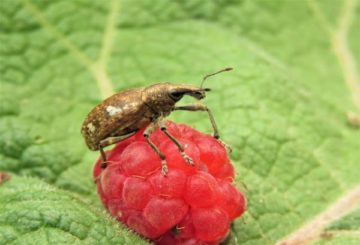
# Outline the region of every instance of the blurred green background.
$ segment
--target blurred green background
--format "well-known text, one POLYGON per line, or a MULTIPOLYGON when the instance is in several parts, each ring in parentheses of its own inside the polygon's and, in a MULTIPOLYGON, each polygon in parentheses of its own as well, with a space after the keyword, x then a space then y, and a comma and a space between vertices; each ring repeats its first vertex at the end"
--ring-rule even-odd
MULTIPOLYGON (((162 81, 200 84, 203 75, 231 66, 235 70, 212 78, 205 84, 213 89, 204 102, 212 109, 223 140, 233 147, 232 159, 237 171, 236 181, 239 186, 246 185, 249 207, 243 219, 235 222, 228 244, 294 244, 359 244, 360 212, 360 118, 360 3, 356 0, 186 0, 136 0, 109 1, 63 0, 1 0, 0 5, 0 170, 12 174, 12 181, 0 184, 0 244, 138 244, 146 242, 115 223, 103 210, 98 200, 91 176, 92 166, 98 154, 87 149, 80 133, 81 124, 89 111, 106 97, 122 89, 148 85, 162 81), (320 224, 313 221, 325 214, 331 218, 320 224), (305 224, 310 224, 310 231, 302 233, 305 224)), ((171 115, 172 120, 188 124, 205 132, 211 132, 211 126, 205 113, 176 112, 171 115)))

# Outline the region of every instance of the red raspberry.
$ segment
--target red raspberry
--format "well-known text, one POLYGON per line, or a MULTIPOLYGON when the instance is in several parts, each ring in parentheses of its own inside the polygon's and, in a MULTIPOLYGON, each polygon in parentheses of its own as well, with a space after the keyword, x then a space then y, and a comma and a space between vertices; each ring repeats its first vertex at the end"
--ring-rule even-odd
POLYGON ((236 218, 242 215, 246 208, 246 200, 243 194, 233 186, 234 169, 227 156, 225 147, 217 140, 210 136, 199 132, 185 125, 177 124, 168 121, 167 126, 170 133, 184 146, 186 154, 192 158, 194 166, 189 165, 182 157, 178 148, 161 130, 157 129, 150 138, 161 150, 165 154, 168 167, 168 174, 164 177, 161 172, 161 162, 159 157, 148 144, 142 135, 143 129, 132 137, 119 143, 111 150, 107 152, 108 166, 104 171, 100 167, 101 159, 99 158, 94 168, 93 174, 97 182, 98 193, 104 205, 114 217, 143 236, 152 239, 158 244, 182 244, 207 245, 218 244, 225 239, 229 231, 229 225, 236 218))

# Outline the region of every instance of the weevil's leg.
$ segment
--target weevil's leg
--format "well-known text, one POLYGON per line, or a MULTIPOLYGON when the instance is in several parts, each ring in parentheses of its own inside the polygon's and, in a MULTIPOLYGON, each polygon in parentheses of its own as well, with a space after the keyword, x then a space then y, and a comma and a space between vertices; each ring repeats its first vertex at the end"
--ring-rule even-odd
POLYGON ((150 136, 155 129, 156 127, 156 122, 153 122, 146 128, 143 134, 143 135, 148 143, 151 147, 157 154, 160 157, 161 161, 162 169, 162 173, 165 177, 169 169, 168 168, 166 162, 166 158, 165 156, 155 144, 150 140, 150 136))
POLYGON ((135 134, 138 131, 135 131, 128 134, 119 136, 111 137, 109 137, 99 142, 99 149, 101 156, 102 160, 101 167, 103 169, 105 169, 107 165, 107 162, 106 155, 103 148, 110 145, 115 144, 128 138, 135 134))
POLYGON ((107 160, 106 155, 102 146, 101 145, 100 143, 99 145, 99 149, 101 156, 102 160, 101 165, 100 164, 101 169, 105 169, 107 166, 107 160))
POLYGON ((232 152, 232 151, 231 147, 222 141, 221 142, 219 133, 215 120, 211 111, 208 107, 202 104, 198 103, 199 104, 194 104, 182 106, 177 106, 173 109, 176 110, 197 111, 206 111, 208 114, 211 124, 213 128, 213 137, 219 140, 220 143, 224 145, 226 149, 230 152, 232 152))
POLYGON ((202 104, 192 104, 190 105, 181 106, 177 106, 173 109, 175 110, 179 110, 196 111, 206 111, 208 114, 214 132, 213 135, 214 138, 218 139, 220 138, 216 123, 212 114, 211 110, 206 106, 202 104))
POLYGON ((180 150, 181 154, 185 161, 191 165, 194 165, 193 160, 185 153, 184 148, 181 144, 167 129, 167 128, 166 124, 164 120, 160 120, 160 123, 159 121, 161 131, 163 131, 169 138, 178 148, 180 150))

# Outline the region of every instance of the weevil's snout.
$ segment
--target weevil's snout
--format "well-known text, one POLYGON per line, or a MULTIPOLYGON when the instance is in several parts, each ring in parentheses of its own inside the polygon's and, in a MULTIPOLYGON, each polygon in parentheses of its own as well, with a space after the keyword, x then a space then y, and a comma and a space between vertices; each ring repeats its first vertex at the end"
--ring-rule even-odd
POLYGON ((206 92, 208 92, 212 90, 209 88, 200 88, 199 90, 195 91, 194 95, 192 96, 195 97, 195 98, 200 100, 205 98, 206 96, 206 92))
POLYGON ((191 94, 188 94, 191 96, 199 100, 204 99, 206 96, 206 91, 208 90, 202 89, 201 90, 195 91, 191 94))
POLYGON ((175 101, 179 101, 184 95, 188 95, 195 98, 199 100, 204 99, 206 96, 206 92, 210 91, 210 89, 208 88, 203 88, 190 85, 185 85, 181 84, 183 85, 175 85, 169 90, 169 94, 171 98, 175 101))

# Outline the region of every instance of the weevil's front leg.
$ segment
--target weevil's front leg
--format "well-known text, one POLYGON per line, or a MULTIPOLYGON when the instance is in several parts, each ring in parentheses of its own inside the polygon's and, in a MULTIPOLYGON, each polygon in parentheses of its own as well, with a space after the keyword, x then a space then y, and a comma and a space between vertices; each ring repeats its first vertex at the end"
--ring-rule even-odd
POLYGON ((199 104, 194 104, 182 106, 177 106, 173 109, 176 110, 197 111, 206 111, 208 114, 211 124, 213 128, 213 137, 219 140, 220 143, 224 145, 226 149, 230 152, 232 151, 231 147, 222 141, 221 142, 219 133, 215 120, 211 111, 208 107, 202 104, 198 103, 199 104))
POLYGON ((155 144, 150 140, 150 136, 155 129, 157 125, 157 123, 156 122, 152 122, 145 130, 143 134, 143 135, 148 143, 151 147, 157 154, 160 157, 161 161, 162 169, 162 173, 165 177, 166 173, 167 175, 168 169, 166 162, 166 158, 165 156, 155 144))
POLYGON ((199 103, 200 104, 194 104, 182 106, 177 106, 173 109, 175 110, 179 110, 194 111, 206 111, 208 114, 214 132, 213 135, 214 138, 218 139, 220 138, 216 123, 213 116, 211 111, 208 107, 204 105, 199 103))
POLYGON ((109 137, 99 142, 99 149, 101 156, 102 159, 101 168, 104 169, 107 167, 107 158, 103 148, 110 145, 115 144, 128 138, 135 134, 138 131, 135 131, 128 134, 119 136, 111 137, 109 137))
POLYGON ((194 165, 193 160, 185 153, 184 148, 181 144, 168 130, 166 124, 164 120, 160 120, 160 127, 161 131, 163 131, 169 138, 178 148, 181 154, 185 161, 191 165, 194 165))

